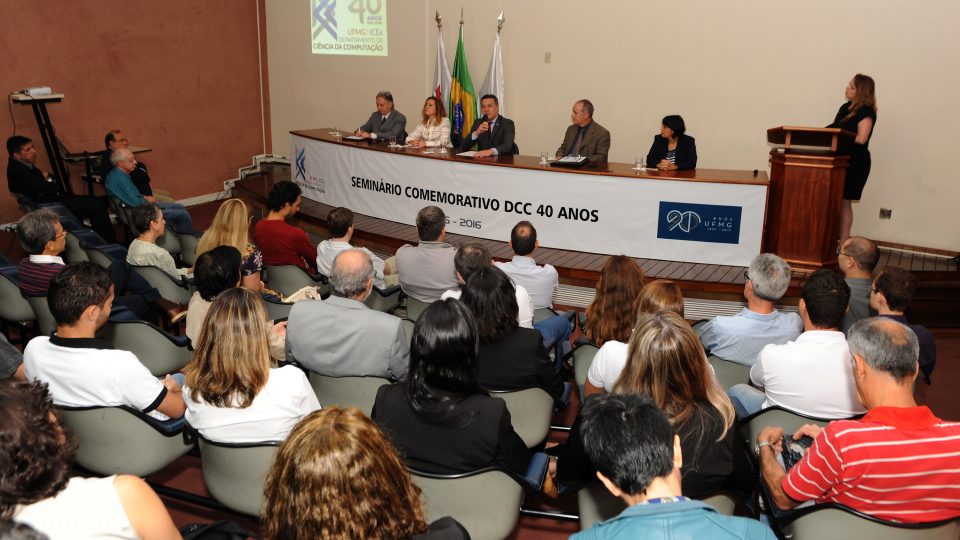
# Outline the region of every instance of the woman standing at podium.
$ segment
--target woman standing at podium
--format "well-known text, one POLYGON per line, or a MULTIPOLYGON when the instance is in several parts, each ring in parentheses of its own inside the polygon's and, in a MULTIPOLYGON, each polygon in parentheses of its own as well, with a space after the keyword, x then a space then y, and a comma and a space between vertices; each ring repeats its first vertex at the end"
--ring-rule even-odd
POLYGON ((840 107, 833 123, 827 127, 840 128, 856 134, 845 179, 841 215, 839 245, 841 245, 849 238, 853 220, 852 209, 852 201, 859 201, 871 168, 871 158, 868 146, 876 120, 875 82, 871 77, 858 73, 849 83, 844 94, 848 101, 840 107))
POLYGON ((450 146, 450 122, 446 115, 443 104, 435 96, 430 96, 425 101, 422 113, 422 121, 407 138, 406 142, 412 146, 423 147, 441 147, 445 148, 450 146))

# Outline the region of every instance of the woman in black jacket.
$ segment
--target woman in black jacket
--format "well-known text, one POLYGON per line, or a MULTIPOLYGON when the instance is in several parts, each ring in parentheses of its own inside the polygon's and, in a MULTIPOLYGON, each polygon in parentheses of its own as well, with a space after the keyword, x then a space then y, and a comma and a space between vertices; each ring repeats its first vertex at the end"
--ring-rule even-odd
POLYGON ((662 120, 661 134, 656 135, 646 158, 647 167, 662 170, 679 170, 696 168, 697 158, 695 139, 685 134, 685 123, 680 115, 667 115, 662 120))

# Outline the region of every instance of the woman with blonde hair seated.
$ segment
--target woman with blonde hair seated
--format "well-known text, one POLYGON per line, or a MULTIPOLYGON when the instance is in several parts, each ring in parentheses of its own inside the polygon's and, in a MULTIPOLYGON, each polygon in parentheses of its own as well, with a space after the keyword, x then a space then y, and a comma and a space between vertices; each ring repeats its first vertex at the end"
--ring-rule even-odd
POLYGON ((242 280, 241 285, 245 288, 259 292, 263 291, 263 284, 261 280, 261 274, 263 267, 263 260, 261 252, 249 239, 250 217, 247 207, 242 200, 234 198, 224 201, 217 211, 210 227, 204 232, 199 241, 196 250, 196 257, 218 246, 225 245, 235 247, 241 254, 243 259, 241 269, 242 280))
POLYGON ((304 373, 293 365, 272 369, 268 345, 269 323, 261 300, 257 294, 243 288, 231 288, 220 293, 212 303, 203 323, 191 362, 184 369, 183 397, 187 406, 186 417, 188 423, 205 437, 218 442, 237 443, 282 440, 302 417, 321 407, 304 373))
POLYGON ((330 408, 311 413, 298 424, 278 451, 266 481, 265 493, 266 501, 262 518, 265 538, 277 540, 291 538, 370 538, 415 539, 442 538, 451 540, 469 537, 453 518, 445 517, 427 526, 418 488, 413 484, 404 463, 393 446, 372 421, 356 408, 330 408))
POLYGON ((446 148, 451 146, 450 138, 451 126, 442 102, 433 95, 425 99, 422 115, 422 121, 406 139, 407 144, 418 147, 437 147, 446 148))

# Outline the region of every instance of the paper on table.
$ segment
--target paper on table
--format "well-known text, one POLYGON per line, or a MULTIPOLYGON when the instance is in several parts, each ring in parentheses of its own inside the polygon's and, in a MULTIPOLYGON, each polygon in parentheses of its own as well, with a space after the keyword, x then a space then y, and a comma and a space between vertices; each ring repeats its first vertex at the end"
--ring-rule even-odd
POLYGON ((466 157, 473 157, 476 153, 476 151, 467 151, 456 154, 457 156, 466 157))
POLYGON ((557 161, 564 163, 579 163, 584 161, 588 158, 580 156, 564 156, 557 161))
POLYGON ((343 137, 344 140, 359 141, 365 140, 362 137, 354 135, 350 135, 348 136, 343 137))

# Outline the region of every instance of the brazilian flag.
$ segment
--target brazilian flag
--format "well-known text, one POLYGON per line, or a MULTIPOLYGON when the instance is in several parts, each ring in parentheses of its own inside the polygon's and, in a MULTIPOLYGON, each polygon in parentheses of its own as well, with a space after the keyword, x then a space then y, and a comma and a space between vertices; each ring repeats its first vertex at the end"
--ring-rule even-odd
POLYGON ((457 133, 466 138, 476 119, 478 110, 476 95, 467 64, 463 41, 463 31, 461 25, 451 81, 449 112, 452 132, 457 133))

